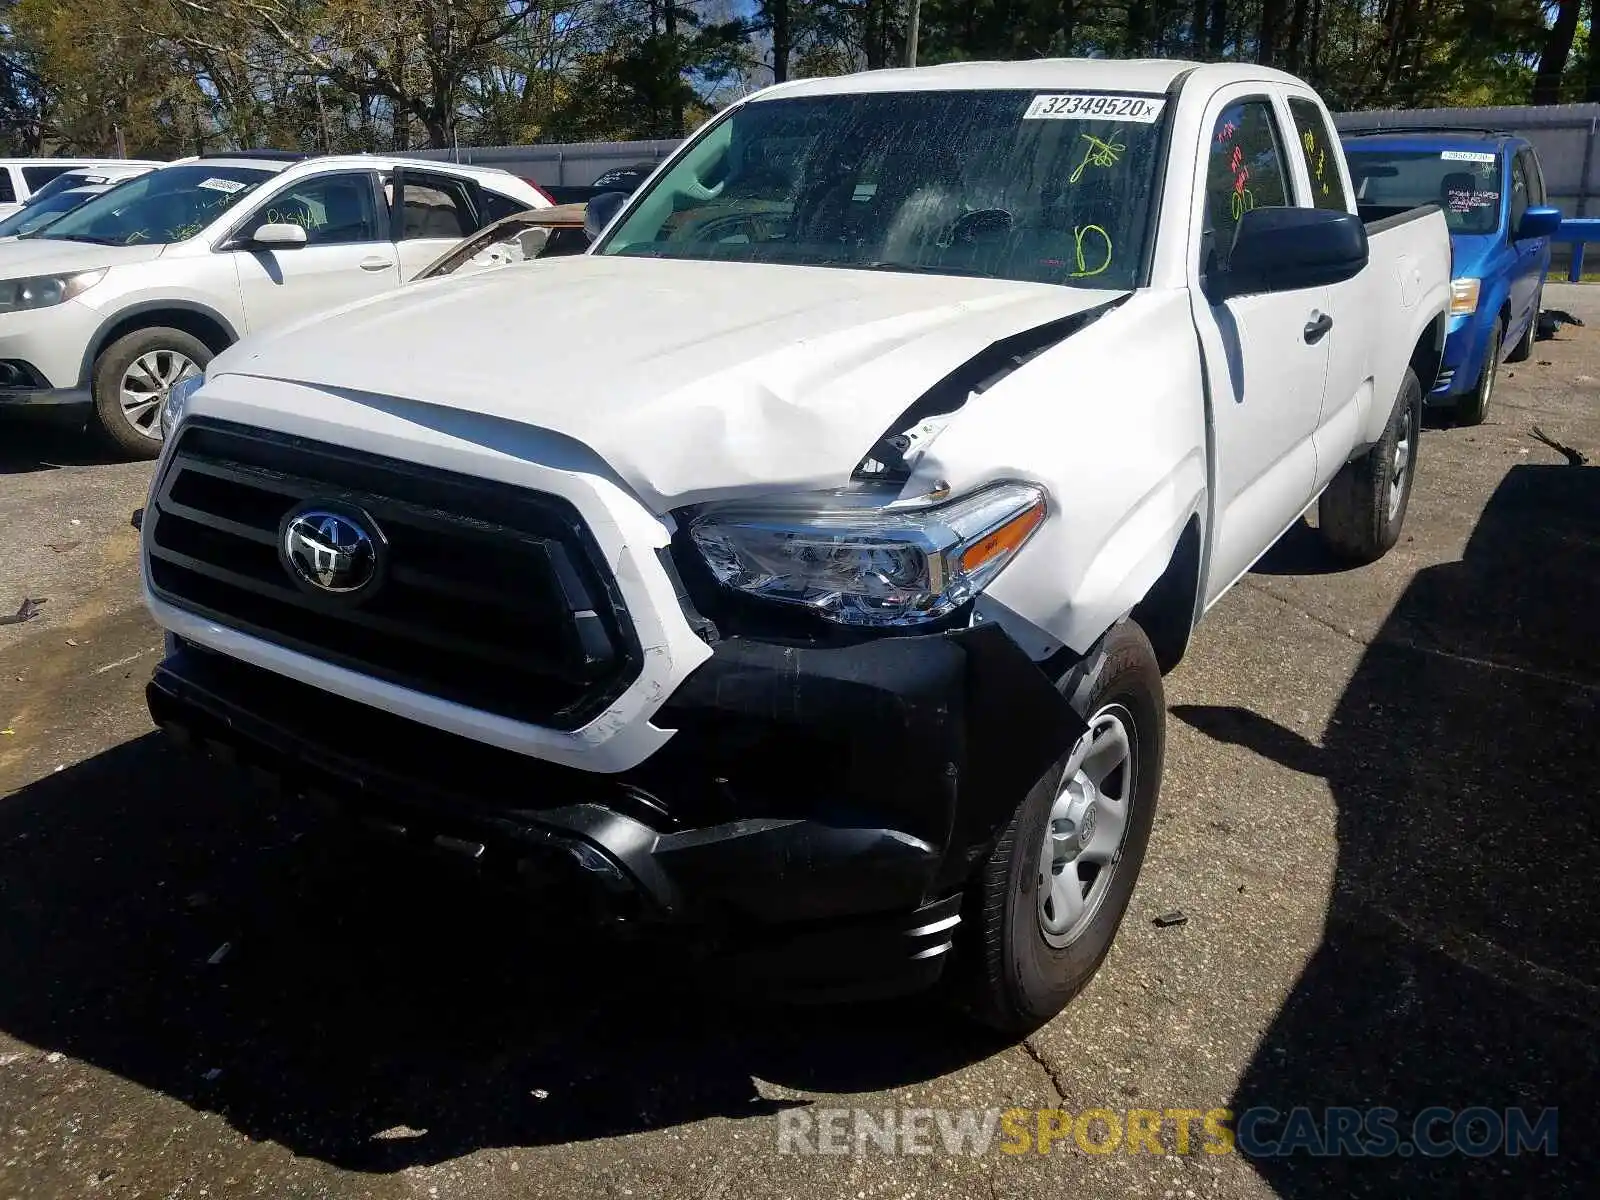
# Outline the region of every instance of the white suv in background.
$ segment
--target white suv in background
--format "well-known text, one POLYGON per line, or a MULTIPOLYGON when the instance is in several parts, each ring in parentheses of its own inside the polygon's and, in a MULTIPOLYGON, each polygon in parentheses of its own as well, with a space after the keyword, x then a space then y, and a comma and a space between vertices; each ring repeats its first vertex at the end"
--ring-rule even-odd
POLYGON ((15 211, 46 185, 66 171, 80 168, 122 166, 131 162, 149 166, 162 165, 152 160, 104 159, 74 157, 0 159, 0 217, 5 217, 15 211))
POLYGON ((0 409, 16 405, 89 405, 89 422, 125 453, 153 459, 160 450, 160 405, 175 382, 201 374, 212 356, 246 333, 382 292, 411 278, 460 238, 511 212, 549 204, 532 185, 503 170, 369 155, 317 158, 256 152, 203 157, 169 165, 98 196, 36 232, 0 247, 0 409))

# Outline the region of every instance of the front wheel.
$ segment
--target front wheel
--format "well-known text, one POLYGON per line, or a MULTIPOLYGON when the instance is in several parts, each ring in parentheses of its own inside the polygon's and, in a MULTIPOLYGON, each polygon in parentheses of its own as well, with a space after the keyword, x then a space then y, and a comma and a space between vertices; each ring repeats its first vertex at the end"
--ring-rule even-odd
POLYGON ((1516 345, 1507 356, 1506 361, 1516 363, 1527 361, 1532 355, 1536 338, 1542 301, 1542 292, 1535 296, 1531 313, 1526 330, 1516 345))
POLYGON ((967 897, 968 1008, 982 1023, 1012 1034, 1029 1032, 1053 1018, 1087 983, 1106 956, 1129 905, 1152 828, 1163 770, 1165 705, 1161 674, 1149 640, 1131 619, 1114 628, 1085 663, 1058 683, 1089 727, 1076 745, 1040 778, 1012 815, 967 897))
POLYGON ((1503 322, 1497 318, 1491 328, 1486 358, 1478 379, 1472 390, 1462 396, 1457 405, 1456 416, 1460 424, 1471 426, 1481 425, 1487 419, 1497 379, 1502 340, 1505 330, 1503 322))
POLYGON ((93 422, 97 432, 120 452, 134 459, 153 459, 159 455, 162 439, 159 413, 168 394, 175 383, 202 374, 213 352, 195 336, 174 328, 154 327, 132 331, 102 351, 95 363, 92 382, 93 422))
POLYGON ((1414 477, 1422 419, 1422 388, 1414 371, 1407 368, 1388 427, 1379 442, 1359 458, 1345 465, 1330 483, 1319 501, 1319 525, 1324 540, 1335 553, 1356 563, 1373 563, 1395 545, 1405 518, 1414 477))

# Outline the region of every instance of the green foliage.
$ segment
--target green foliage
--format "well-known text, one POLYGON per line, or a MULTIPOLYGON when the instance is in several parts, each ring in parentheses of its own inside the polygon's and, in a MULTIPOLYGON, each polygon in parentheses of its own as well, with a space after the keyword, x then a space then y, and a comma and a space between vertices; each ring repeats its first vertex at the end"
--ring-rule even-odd
MULTIPOLYGON (((240 146, 277 146, 329 151, 679 136, 734 96, 774 80, 901 64, 911 0, 0 0, 0 140, 8 152, 113 151, 166 156, 240 146)), ((1320 88, 1335 107, 1478 105, 1600 99, 1600 40, 1589 36, 1596 0, 921 0, 919 54, 922 62, 1067 56, 1165 56, 1263 61, 1298 73, 1320 88)))

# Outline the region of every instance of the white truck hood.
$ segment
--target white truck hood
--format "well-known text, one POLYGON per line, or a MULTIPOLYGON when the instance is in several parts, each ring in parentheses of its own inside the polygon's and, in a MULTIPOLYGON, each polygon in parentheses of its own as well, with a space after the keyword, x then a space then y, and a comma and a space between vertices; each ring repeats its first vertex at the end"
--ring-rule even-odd
POLYGON ((150 244, 127 246, 111 246, 39 237, 0 241, 0 278, 11 279, 57 274, 65 274, 113 266, 150 261, 160 256, 165 246, 150 244))
POLYGON ((388 408, 387 398, 464 410, 554 431, 592 448, 658 514, 683 504, 758 490, 772 492, 839 487, 879 436, 933 384, 1001 338, 1104 304, 1120 292, 931 274, 585 256, 502 268, 472 276, 429 281, 251 340, 216 361, 211 372, 295 382, 388 408))

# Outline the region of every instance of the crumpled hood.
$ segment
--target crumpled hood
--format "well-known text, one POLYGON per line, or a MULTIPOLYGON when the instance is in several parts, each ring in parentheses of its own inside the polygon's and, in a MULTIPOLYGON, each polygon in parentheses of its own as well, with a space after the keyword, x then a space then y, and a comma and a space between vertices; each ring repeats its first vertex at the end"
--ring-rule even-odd
POLYGON ((975 278, 837 269, 583 256, 430 281, 247 341, 214 362, 211 372, 291 381, 377 404, 387 397, 475 412, 550 430, 583 443, 603 458, 655 510, 753 490, 799 490, 840 486, 877 438, 931 386, 997 340, 1111 301, 1120 293, 975 278))
POLYGON ((63 274, 152 260, 160 256, 164 248, 160 245, 108 246, 39 237, 0 241, 0 279, 14 279, 59 273, 63 274))

